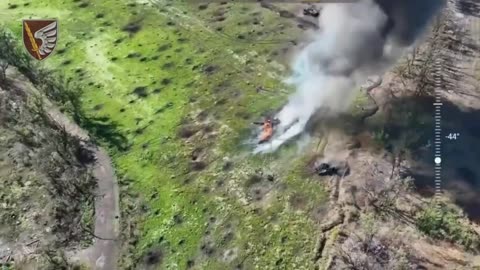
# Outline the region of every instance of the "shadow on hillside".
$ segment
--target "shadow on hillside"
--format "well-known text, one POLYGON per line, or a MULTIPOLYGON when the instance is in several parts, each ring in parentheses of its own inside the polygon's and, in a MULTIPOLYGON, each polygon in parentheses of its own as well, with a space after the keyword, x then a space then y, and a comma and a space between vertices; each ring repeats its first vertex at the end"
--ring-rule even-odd
MULTIPOLYGON (((380 145, 390 152, 398 153, 408 149, 411 154, 413 166, 405 174, 413 177, 418 191, 424 196, 433 196, 435 190, 434 167, 435 150, 434 143, 434 99, 430 97, 414 96, 394 99, 391 103, 389 117, 382 122, 362 121, 350 116, 344 116, 328 119, 321 119, 311 125, 329 129, 341 129, 346 133, 354 136, 366 132, 370 133, 376 143, 361 147, 373 147, 380 145)), ((452 194, 457 204, 462 207, 473 220, 480 220, 480 111, 466 111, 447 101, 443 101, 443 105, 441 109, 441 124, 442 132, 441 137, 442 179, 441 188, 452 194), (455 141, 446 138, 451 132, 460 134, 455 141)))
MULTIPOLYGON (((473 220, 480 220, 480 165, 480 124, 480 111, 463 111, 453 104, 448 102, 443 101, 443 105, 441 111, 442 118, 441 123, 442 132, 441 151, 441 184, 442 188, 452 193, 453 197, 459 206, 463 208, 473 220), (456 139, 449 139, 445 137, 451 134, 460 134, 456 139)), ((432 146, 424 149, 414 151, 414 165, 409 172, 415 179, 419 191, 426 195, 433 195, 435 183, 434 176, 434 149, 433 126, 432 124, 430 139, 432 146)))
POLYGON ((480 17, 480 2, 479 4, 478 0, 459 0, 456 2, 456 6, 459 11, 464 14, 469 16, 480 17))
POLYGON ((105 142, 111 147, 116 149, 120 151, 124 151, 128 149, 128 141, 126 137, 118 131, 119 129, 119 125, 107 117, 82 117, 80 122, 81 126, 87 130, 91 134, 93 138, 98 139, 105 142))

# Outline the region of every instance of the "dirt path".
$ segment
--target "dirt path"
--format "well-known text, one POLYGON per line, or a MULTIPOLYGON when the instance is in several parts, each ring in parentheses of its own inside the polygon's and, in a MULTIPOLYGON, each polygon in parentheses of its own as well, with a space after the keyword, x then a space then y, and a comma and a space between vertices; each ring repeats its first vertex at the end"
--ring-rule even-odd
MULTIPOLYGON (((90 150, 96 155, 96 161, 93 167, 93 175, 98 179, 96 192, 95 207, 94 244, 90 247, 81 251, 69 254, 72 260, 87 263, 92 269, 99 270, 116 270, 118 257, 118 244, 120 213, 119 204, 119 190, 114 168, 106 150, 100 147, 94 146, 89 146, 90 150)), ((89 140, 88 133, 62 113, 52 104, 46 100, 47 113, 57 124, 64 126, 68 133, 85 140, 89 140)), ((22 75, 12 69, 8 69, 8 76, 19 89, 25 89, 26 92, 32 94, 39 94, 38 90, 22 75)))

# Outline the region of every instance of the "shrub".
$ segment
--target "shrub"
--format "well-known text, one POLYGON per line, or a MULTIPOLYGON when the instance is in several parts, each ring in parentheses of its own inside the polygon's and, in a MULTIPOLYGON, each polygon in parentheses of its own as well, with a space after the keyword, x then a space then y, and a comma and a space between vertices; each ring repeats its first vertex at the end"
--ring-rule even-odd
POLYGON ((16 38, 9 32, 4 29, 0 28, 0 60, 4 66, 8 65, 15 66, 31 80, 35 82, 40 76, 34 72, 37 70, 33 67, 33 63, 31 59, 21 48, 17 43, 16 38))
POLYGON ((430 237, 445 240, 461 245, 470 250, 477 250, 480 246, 480 236, 469 226, 467 218, 458 210, 443 204, 440 205, 436 204, 431 204, 416 215, 418 229, 430 237))

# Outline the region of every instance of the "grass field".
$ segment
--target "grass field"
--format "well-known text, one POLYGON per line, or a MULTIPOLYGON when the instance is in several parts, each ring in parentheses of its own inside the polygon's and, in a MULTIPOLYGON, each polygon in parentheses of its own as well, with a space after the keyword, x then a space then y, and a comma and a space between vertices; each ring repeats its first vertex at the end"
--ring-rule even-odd
POLYGON ((122 0, 91 1, 85 0, 47 0, 41 1, 11 1, 0 3, 0 21, 20 38, 23 18, 57 18, 59 22, 59 41, 54 53, 42 62, 45 66, 70 78, 84 90, 81 102, 89 117, 123 136, 113 138, 108 130, 97 130, 98 139, 108 146, 121 179, 123 201, 138 197, 146 205, 134 205, 130 212, 144 217, 137 228, 139 241, 131 241, 133 254, 123 254, 124 261, 142 262, 147 251, 156 250, 163 254, 160 264, 166 269, 183 269, 194 266, 200 269, 233 269, 238 266, 247 269, 312 269, 311 252, 315 246, 316 224, 320 222, 326 195, 321 183, 303 171, 308 157, 298 158, 295 147, 285 147, 275 154, 253 157, 247 142, 251 132, 251 122, 258 120, 265 113, 276 109, 287 100, 289 91, 280 81, 286 70, 281 64, 292 43, 302 32, 293 20, 286 19, 254 3, 235 4, 218 2, 207 5, 193 2, 167 1, 141 3, 122 0))

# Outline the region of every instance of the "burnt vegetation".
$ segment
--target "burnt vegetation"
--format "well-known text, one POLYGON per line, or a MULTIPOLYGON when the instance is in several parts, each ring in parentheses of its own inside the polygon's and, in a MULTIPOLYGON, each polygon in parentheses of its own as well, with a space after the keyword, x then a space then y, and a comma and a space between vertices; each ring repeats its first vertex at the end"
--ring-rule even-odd
POLYGON ((136 20, 128 23, 121 28, 122 31, 126 32, 132 36, 138 32, 142 29, 142 20, 136 20))
MULTIPOLYGON (((45 263, 45 269, 59 269, 68 264, 59 253, 51 251, 73 247, 92 241, 94 190, 96 186, 96 180, 90 172, 90 167, 95 160, 90 143, 73 136, 53 119, 47 110, 44 98, 36 93, 30 92, 23 87, 20 79, 15 79, 5 76, 6 67, 10 65, 22 71, 35 82, 45 82, 44 71, 35 68, 19 50, 8 34, 0 32, 0 55, 8 59, 1 59, 2 67, 0 90, 0 132, 4 137, 0 138, 0 167, 9 169, 9 175, 0 177, 0 181, 3 187, 0 198, 6 207, 0 214, 0 223, 2 227, 2 237, 14 241, 18 235, 25 234, 34 237, 32 241, 40 242, 35 249, 45 263)), ((69 92, 64 92, 57 88, 40 84, 46 95, 65 102, 65 109, 78 105, 69 92)))
POLYGON ((137 87, 131 92, 140 98, 144 98, 148 97, 148 92, 147 87, 143 86, 139 86, 137 87))
MULTIPOLYGON (((96 186, 96 180, 91 173, 91 167, 95 161, 93 142, 98 140, 110 145, 112 150, 122 151, 128 149, 126 137, 119 131, 118 125, 107 117, 91 117, 86 115, 80 98, 84 88, 73 83, 72 79, 38 66, 8 32, 0 29, 0 134, 0 168, 12 168, 10 177, 0 177, 4 189, 0 193, 0 200, 7 203, 7 208, 0 213, 0 226, 7 231, 2 231, 2 237, 8 241, 19 242, 15 239, 20 233, 34 237, 35 250, 43 269, 75 269, 67 260, 62 250, 90 245, 92 239, 99 237, 94 234, 93 224, 94 210, 94 190, 96 186), (61 112, 71 116, 74 121, 92 135, 92 141, 84 141, 72 135, 62 126, 52 119, 46 104, 47 100, 55 104, 61 112), (39 92, 29 92, 23 83, 32 83, 39 92), (6 77, 8 67, 18 76, 6 77), (19 76, 27 78, 13 79, 19 76)), ((132 239, 131 228, 125 225, 127 239, 132 239)), ((83 70, 77 69, 76 74, 82 77, 83 70)), ((92 82, 84 87, 99 87, 92 82)), ((97 104, 94 110, 100 110, 103 104, 97 104)), ((22 261, 14 263, 22 269, 22 261)))

